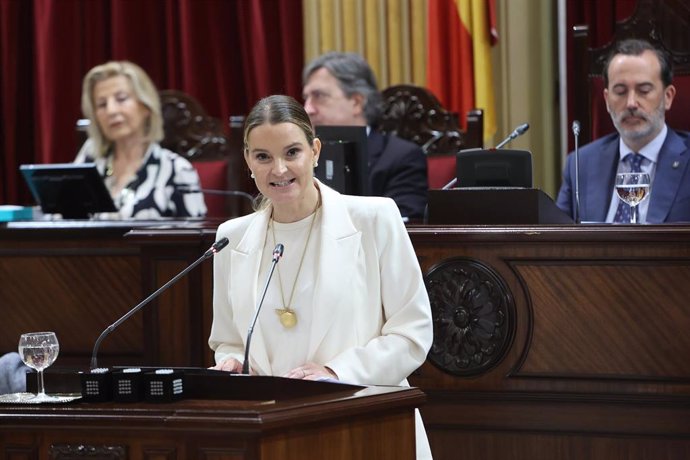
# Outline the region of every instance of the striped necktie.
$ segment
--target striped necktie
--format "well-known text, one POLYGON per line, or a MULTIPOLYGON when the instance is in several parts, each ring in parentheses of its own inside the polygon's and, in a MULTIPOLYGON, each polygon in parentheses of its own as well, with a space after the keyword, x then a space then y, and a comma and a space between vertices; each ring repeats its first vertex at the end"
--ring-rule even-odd
MULTIPOLYGON (((630 223, 631 219, 631 208, 628 204, 621 200, 620 199, 614 218, 614 223, 630 223)), ((623 161, 631 165, 630 172, 642 172, 641 165, 645 157, 639 154, 629 153, 624 157, 623 161)))

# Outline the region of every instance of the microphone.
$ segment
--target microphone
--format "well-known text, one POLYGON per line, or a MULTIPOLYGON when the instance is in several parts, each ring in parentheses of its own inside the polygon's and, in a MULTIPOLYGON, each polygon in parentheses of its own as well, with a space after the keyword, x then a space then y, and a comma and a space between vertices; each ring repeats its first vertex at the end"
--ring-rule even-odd
MULTIPOLYGON (((529 128, 529 123, 523 123, 515 128, 512 133, 496 146, 494 149, 500 149, 509 142, 518 137, 524 134, 529 128)), ((448 183, 442 187, 442 190, 446 190, 454 186, 457 182, 457 176, 448 183)))
POLYGON ((580 208, 579 185, 579 144, 580 122, 576 120, 572 124, 572 130, 574 137, 574 144, 575 148, 574 152, 575 158, 575 202, 574 217, 575 223, 580 223, 580 208))
POLYGON ((149 296, 104 330, 100 335, 96 341, 92 352, 91 365, 92 370, 97 368, 97 353, 102 340, 120 325, 156 297, 185 275, 200 263, 219 252, 229 244, 228 238, 224 237, 213 244, 202 256, 149 296))
POLYGON ((260 300, 258 304, 247 334, 247 343, 246 343, 244 359, 242 370, 242 374, 249 375, 249 356, 250 344, 255 324, 257 320, 267 292, 269 284, 276 266, 283 254, 284 248, 283 244, 278 243, 275 247, 272 254, 272 263, 260 300))
POLYGON ((516 138, 522 135, 529 129, 529 125, 527 122, 516 127, 513 132, 494 148, 499 149, 506 144, 516 138))

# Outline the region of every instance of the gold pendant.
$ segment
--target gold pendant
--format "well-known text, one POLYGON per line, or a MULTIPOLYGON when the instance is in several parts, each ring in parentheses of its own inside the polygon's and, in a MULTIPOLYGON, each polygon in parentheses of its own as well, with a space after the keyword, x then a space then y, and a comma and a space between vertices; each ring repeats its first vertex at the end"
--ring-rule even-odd
POLYGON ((296 313, 292 310, 287 307, 285 308, 275 310, 278 315, 281 323, 284 328, 288 329, 294 327, 297 323, 297 318, 296 313))

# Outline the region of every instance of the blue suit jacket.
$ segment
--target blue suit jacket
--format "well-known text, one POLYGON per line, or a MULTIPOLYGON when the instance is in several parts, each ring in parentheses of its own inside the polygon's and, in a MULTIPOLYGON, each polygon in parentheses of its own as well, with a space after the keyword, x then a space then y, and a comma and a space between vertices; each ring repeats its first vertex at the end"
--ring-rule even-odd
POLYGON ((415 219, 423 218, 427 200, 427 194, 428 186, 426 157, 422 149, 417 145, 391 134, 383 134, 372 128, 368 137, 369 167, 369 193, 373 196, 382 196, 392 198, 396 203, 402 216, 415 219))
MULTIPOLYGON (((688 166, 690 155, 690 133, 669 130, 659 153, 654 180, 651 189, 650 200, 646 222, 654 223, 690 221, 690 173, 688 166)), ((579 149, 579 177, 580 221, 604 222, 609 209, 619 158, 619 135, 616 133, 605 136, 579 149)), ((563 181, 556 203, 559 208, 574 218, 575 200, 575 155, 569 154, 563 176, 563 181)))

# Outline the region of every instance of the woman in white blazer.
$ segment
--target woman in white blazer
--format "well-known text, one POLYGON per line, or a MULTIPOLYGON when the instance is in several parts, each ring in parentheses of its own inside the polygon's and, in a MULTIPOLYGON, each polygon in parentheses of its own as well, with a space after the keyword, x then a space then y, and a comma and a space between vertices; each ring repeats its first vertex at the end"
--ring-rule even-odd
MULTIPOLYGON (((252 373, 304 379, 332 378, 355 384, 407 385, 406 377, 424 362, 433 338, 430 304, 415 253, 395 202, 389 198, 348 196, 340 194, 314 179, 313 170, 319 158, 320 142, 315 136, 307 114, 298 102, 288 96, 271 96, 258 102, 247 118, 244 131, 245 159, 263 199, 255 213, 225 222, 219 227, 217 238, 229 238, 229 247, 214 258, 214 315, 209 345, 215 351, 216 369, 240 372, 242 368, 248 328, 272 264, 272 253, 278 242, 285 246, 283 257, 277 265, 252 337, 249 365, 252 373)), ((421 420, 417 414, 417 458, 432 458, 421 420)))

